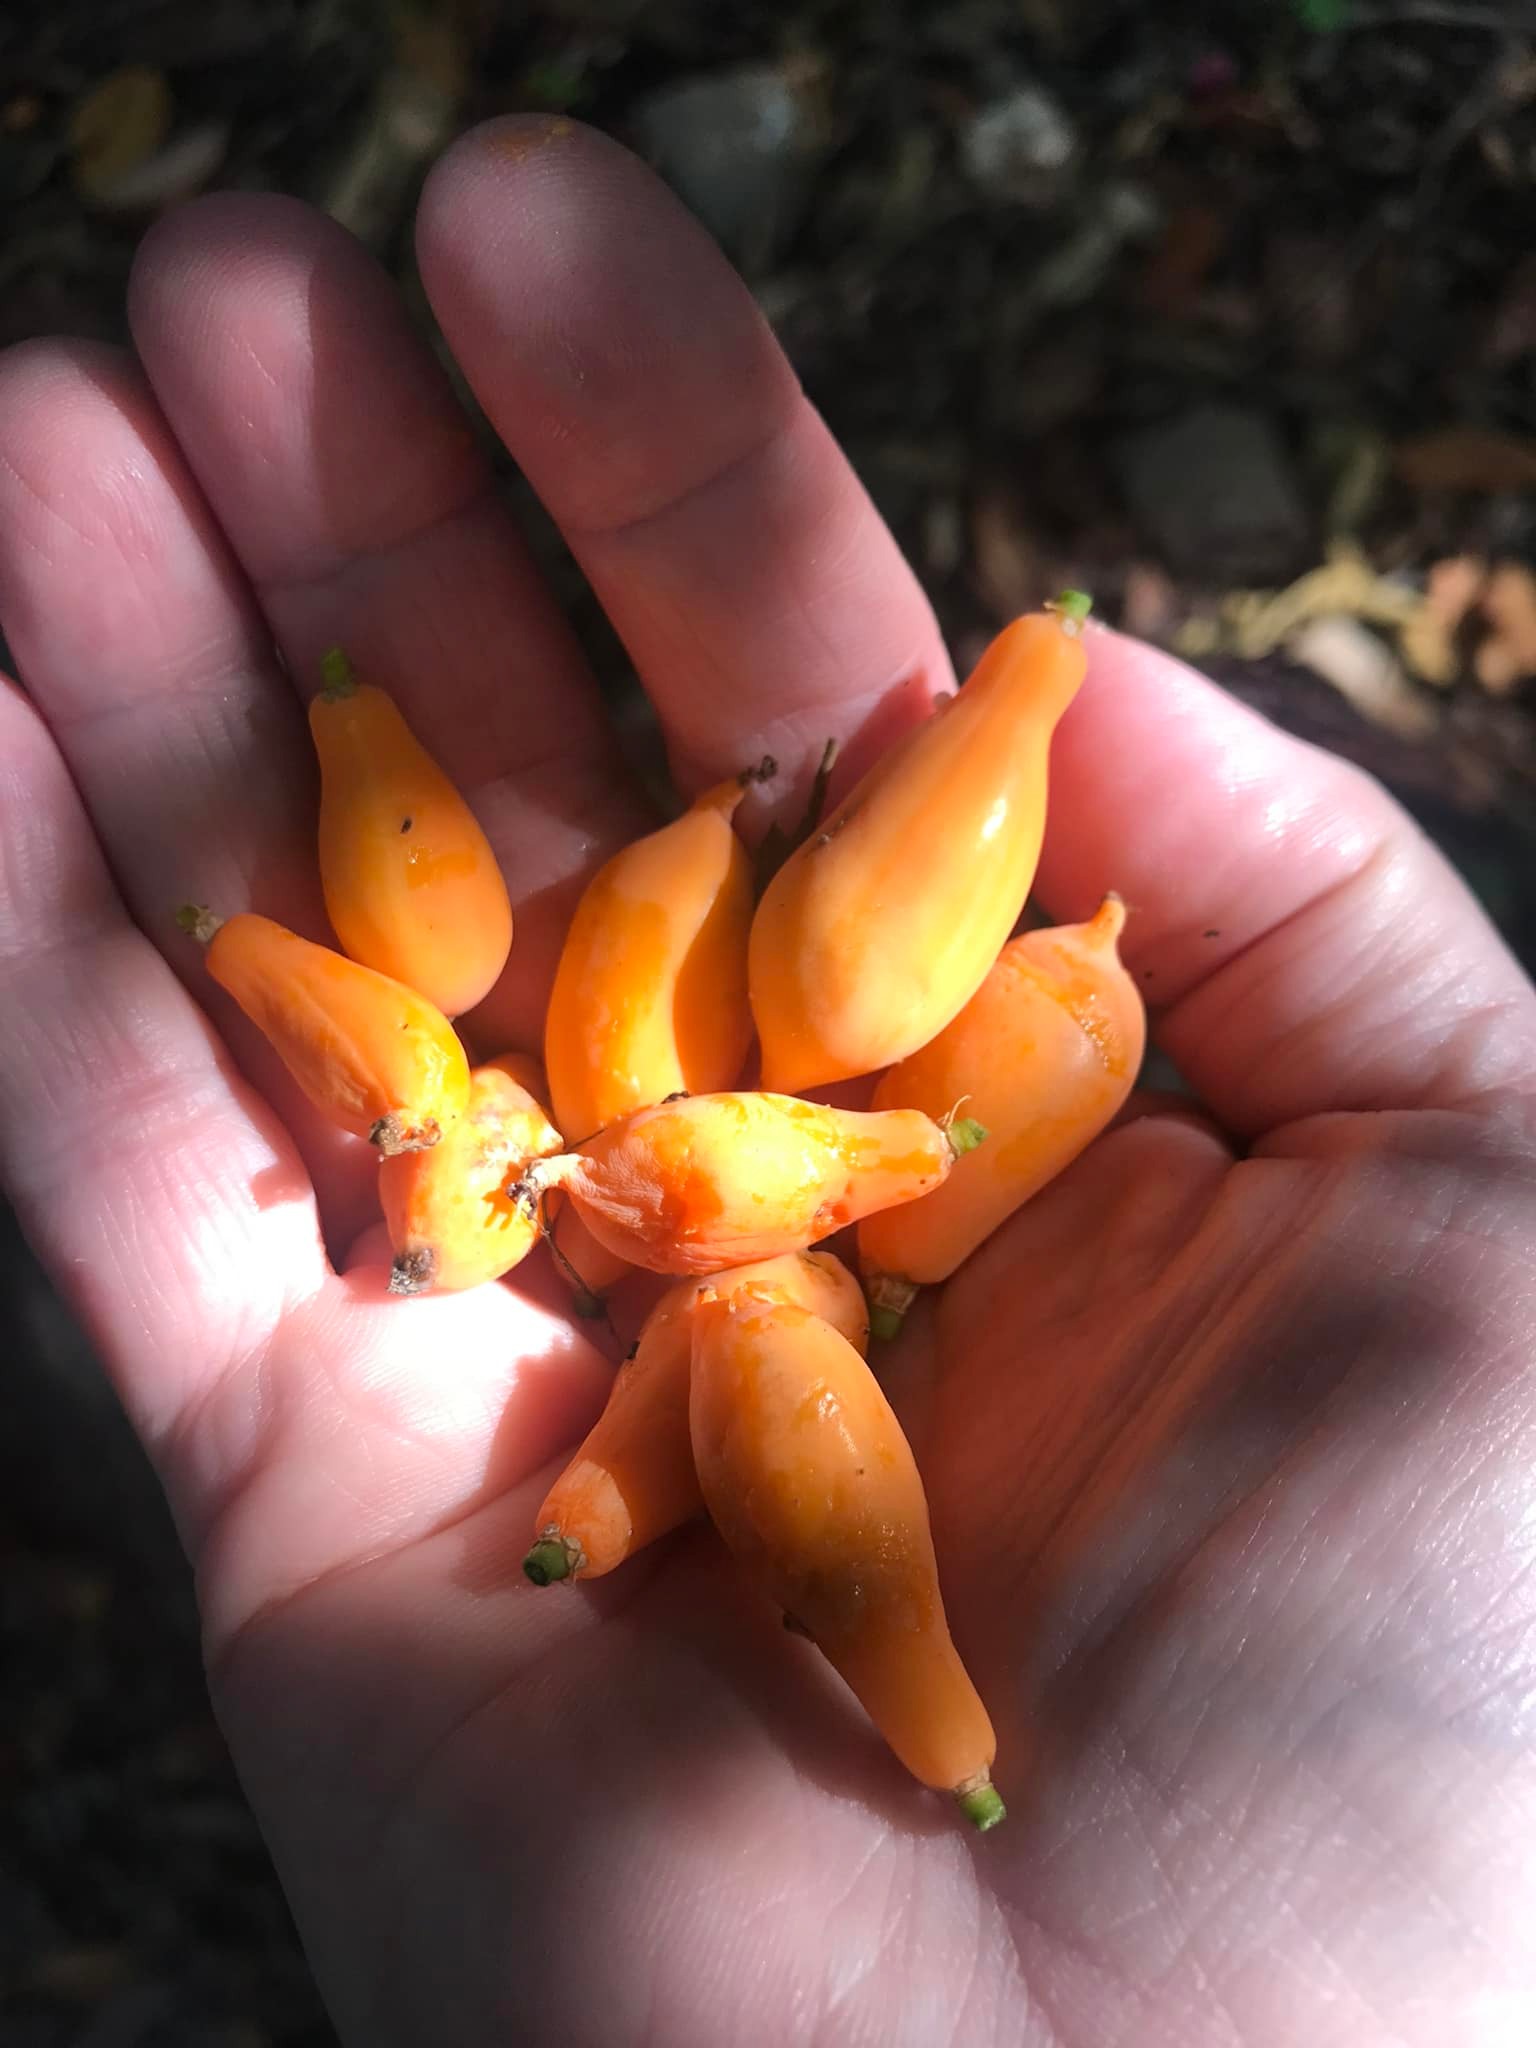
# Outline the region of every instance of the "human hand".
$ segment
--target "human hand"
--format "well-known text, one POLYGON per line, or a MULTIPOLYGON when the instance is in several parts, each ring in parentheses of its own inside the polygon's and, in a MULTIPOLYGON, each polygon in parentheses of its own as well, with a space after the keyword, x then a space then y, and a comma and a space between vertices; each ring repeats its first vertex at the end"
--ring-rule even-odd
MULTIPOLYGON (((610 1371, 547 1281, 403 1303, 386 1299, 367 1156, 316 1124, 170 922, 183 899, 261 909, 321 937, 304 693, 333 641, 384 682, 479 809, 513 883, 519 930, 504 984, 472 1024, 483 1050, 534 1043, 562 926, 584 874, 646 821, 573 640, 527 559, 441 377, 370 261, 333 226, 290 201, 231 196, 176 213, 148 237, 130 294, 142 372, 108 350, 46 342, 0 362, 0 617, 29 689, 0 696, 0 1138, 7 1182, 34 1243, 84 1318, 163 1475, 197 1571, 214 1697, 342 2033, 359 2044, 660 2043, 1102 2044, 1513 2043, 1536 2020, 1536 1592, 1534 995, 1441 859, 1368 780, 1276 732, 1173 662, 1103 631, 1057 744, 1040 901, 1071 919, 1115 886, 1133 906, 1125 950, 1203 1112, 1144 1102, 913 1315, 885 1369, 925 1470, 955 1634, 996 1720, 1008 1827, 977 1841, 905 1777, 810 1650, 744 1599, 708 1531, 692 1531, 588 1590, 535 1592, 517 1569, 554 1457, 593 1419, 610 1371)), ((769 751, 803 779, 830 732, 866 760, 952 680, 925 600, 734 277, 668 197, 615 146, 568 124, 516 120, 471 135, 435 172, 419 221, 421 274, 456 359, 625 637, 689 788, 769 751)))

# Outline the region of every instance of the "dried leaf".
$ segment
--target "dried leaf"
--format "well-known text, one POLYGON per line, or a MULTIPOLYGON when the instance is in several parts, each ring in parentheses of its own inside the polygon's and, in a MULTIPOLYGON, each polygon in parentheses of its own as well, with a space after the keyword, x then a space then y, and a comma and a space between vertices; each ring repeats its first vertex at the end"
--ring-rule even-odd
POLYGON ((190 127, 151 155, 111 178, 100 178, 92 195, 97 206, 108 212, 148 215, 192 196, 204 188, 226 157, 231 131, 224 121, 209 121, 190 127))
POLYGON ((76 186, 86 198, 95 198, 163 146, 169 131, 172 111, 171 92, 163 73, 149 66, 129 66, 108 76, 74 106, 68 129, 76 186))
POLYGON ((1252 660, 1273 652, 1308 620, 1342 614, 1379 626, 1400 627, 1422 602, 1416 592, 1380 576, 1352 542, 1340 541, 1331 546, 1326 562, 1278 593, 1236 591, 1223 602, 1222 617, 1230 650, 1252 660))
POLYGON ((1394 454, 1395 471, 1412 488, 1423 493, 1462 492, 1488 495, 1516 494, 1536 486, 1536 441, 1473 426, 1456 426, 1399 443, 1394 454))
POLYGON ((1469 556, 1443 558, 1430 567, 1426 585, 1426 603, 1448 632, 1458 632, 1469 613, 1482 597, 1488 577, 1488 565, 1482 558, 1469 556))
POLYGON ((1523 671, 1518 657, 1510 645, 1496 636, 1488 636, 1473 655, 1473 672, 1480 686, 1491 695, 1501 696, 1511 693, 1522 679, 1523 671))
POLYGON ((1209 615, 1197 614, 1184 621, 1174 634, 1171 643, 1173 650, 1191 661, 1203 660, 1222 651, 1224 639, 1220 623, 1209 615))
POLYGON ((1487 577, 1487 564, 1476 557, 1462 556, 1440 560, 1430 568, 1423 600, 1402 625, 1399 644, 1406 663, 1423 680, 1442 689, 1454 681, 1461 663, 1456 640, 1472 608, 1477 604, 1487 577))
POLYGON ((1474 657, 1474 671, 1483 687, 1496 694, 1505 693, 1527 677, 1536 677, 1536 576, 1522 564, 1504 563, 1493 570, 1481 597, 1481 608, 1492 629, 1474 657))
POLYGON ((1436 729, 1439 714, 1433 702, 1412 684, 1401 664, 1383 640, 1355 617, 1337 615, 1310 619, 1290 636, 1286 648, 1292 657, 1331 684, 1364 717, 1405 739, 1420 740, 1436 729))

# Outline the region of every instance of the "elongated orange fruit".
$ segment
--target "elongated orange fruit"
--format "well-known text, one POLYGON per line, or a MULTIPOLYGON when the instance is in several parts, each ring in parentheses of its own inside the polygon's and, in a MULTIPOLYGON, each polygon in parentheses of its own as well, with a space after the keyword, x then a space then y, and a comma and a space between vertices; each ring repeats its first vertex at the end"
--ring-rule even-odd
POLYGON ((533 1054, 510 1049, 484 1064, 494 1067, 511 1079, 539 1105, 547 1104, 549 1097, 547 1075, 540 1060, 533 1054))
POLYGON ((555 1119, 575 1139, 583 1139, 633 1111, 680 1091, 703 1092, 729 1088, 738 1080, 752 1035, 746 985, 747 942, 753 913, 752 867, 731 821, 748 783, 773 769, 769 761, 762 768, 713 787, 675 821, 620 850, 588 883, 566 938, 546 1015, 545 1058, 555 1119))
POLYGON ((466 1112, 435 1147, 423 1152, 403 1153, 380 1164, 379 1188, 394 1258, 389 1287, 393 1294, 459 1291, 493 1280, 514 1268, 536 1244, 539 1230, 526 1205, 514 1204, 505 1192, 506 1182, 534 1157, 558 1151, 562 1141, 534 1094, 517 1077, 530 1063, 515 1053, 473 1069, 466 1112))
POLYGON ((969 1119, 947 1128, 920 1111, 852 1112, 774 1094, 732 1092, 685 1097, 636 1112, 597 1134, 574 1152, 533 1161, 513 1194, 532 1204, 549 1188, 562 1188, 597 1241, 633 1264, 662 1272, 698 1275, 804 1248, 879 1208, 915 1199, 941 1183, 958 1155, 986 1134, 969 1119))
POLYGON ((749 994, 761 1044, 763 1086, 794 1093, 877 1070, 907 1057, 941 1031, 975 993, 1017 920, 1034 877, 1045 819, 1048 751, 1054 729, 1081 684, 1085 666, 1080 631, 1088 600, 1066 592, 1055 610, 1018 619, 996 638, 961 691, 875 765, 828 820, 781 868, 762 897, 749 938, 749 994))
POLYGON ((327 911, 343 950, 351 957, 418 990, 450 1017, 464 1012, 489 993, 507 960, 512 940, 512 914, 507 888, 488 841, 463 796, 415 737, 393 699, 379 687, 357 682, 339 649, 326 656, 326 688, 310 704, 309 718, 321 772, 319 859, 327 911))
POLYGON ((1005 1816, 989 1776, 997 1745, 990 1720, 952 1642, 943 1605, 924 1491, 907 1439, 868 1365, 842 1334, 802 1306, 737 1295, 700 1306, 695 1319, 689 1420, 697 1475, 709 1513, 739 1564, 810 1638, 849 1685, 901 1762, 921 1783, 951 1793, 974 1825, 987 1829, 1005 1816))
POLYGON ((655 1540, 703 1510, 688 1432, 689 1376, 694 1316, 702 1297, 721 1298, 746 1290, 756 1299, 796 1302, 824 1318, 863 1354, 868 1344, 868 1319, 862 1290, 844 1265, 828 1252, 802 1251, 736 1268, 708 1279, 680 1283, 661 1297, 644 1325, 632 1355, 620 1369, 603 1414, 546 1497, 535 1522, 539 1535, 524 1561, 524 1570, 537 1585, 560 1579, 604 1575, 655 1540))
POLYGON ((268 1039, 314 1106, 341 1128, 368 1139, 386 1156, 434 1145, 462 1114, 469 1096, 469 1067, 461 1043, 441 1011, 412 989, 253 912, 222 919, 195 905, 178 913, 179 925, 205 945, 208 969, 268 1039))
MULTIPOLYGON (((682 816, 619 851, 594 875, 579 903, 563 947, 546 1017, 545 1054, 554 1114, 562 1129, 578 1141, 633 1111, 678 1092, 727 1089, 739 1078, 752 1033, 746 986, 747 941, 753 914, 752 866, 731 822, 747 786, 774 772, 767 759, 759 767, 705 791, 682 816)), ((584 1295, 598 1300, 630 1267, 594 1241, 570 1203, 552 1214, 557 1263, 584 1295)))
POLYGON ((937 1039, 883 1075, 875 1091, 875 1108, 916 1107, 940 1116, 959 1102, 989 1130, 988 1144, 960 1162, 943 1186, 911 1205, 869 1217, 859 1227, 860 1256, 879 1336, 892 1336, 919 1285, 944 1281, 1012 1213, 1068 1165, 1117 1114, 1135 1081, 1145 1044, 1145 1011, 1135 984, 1118 959, 1117 942, 1126 918, 1123 903, 1112 894, 1087 923, 1029 932, 1009 942, 975 996, 937 1039))

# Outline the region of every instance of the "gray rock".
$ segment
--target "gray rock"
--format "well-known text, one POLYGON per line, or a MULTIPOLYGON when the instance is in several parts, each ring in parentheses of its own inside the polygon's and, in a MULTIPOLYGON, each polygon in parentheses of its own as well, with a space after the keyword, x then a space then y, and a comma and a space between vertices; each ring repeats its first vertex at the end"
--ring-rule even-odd
POLYGON ((1121 489, 1144 532, 1170 566, 1206 584, 1264 584, 1284 581, 1303 563, 1309 544, 1309 519, 1288 454, 1270 418, 1234 404, 1204 403, 1122 439, 1116 453, 1121 489))
POLYGON ((1076 130, 1058 101, 1040 87, 1024 84, 980 108, 965 125, 959 140, 961 160, 970 178, 990 197, 1035 210, 1049 210, 1070 184, 1079 157, 1076 130))
POLYGON ((803 213, 813 180, 829 144, 829 126, 819 69, 802 60, 781 65, 751 65, 700 77, 655 92, 639 104, 634 115, 635 137, 643 153, 743 269, 761 272, 784 247, 803 213))

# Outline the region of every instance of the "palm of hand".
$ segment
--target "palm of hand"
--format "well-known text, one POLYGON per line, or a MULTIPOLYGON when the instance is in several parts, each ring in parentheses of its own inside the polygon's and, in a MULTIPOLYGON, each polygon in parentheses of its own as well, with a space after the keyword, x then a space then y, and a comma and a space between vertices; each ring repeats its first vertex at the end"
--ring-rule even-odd
MULTIPOLYGON (((1185 674, 1106 636, 1056 752, 1057 810, 1041 882, 1057 915, 1081 914, 1110 882, 1133 902, 1133 958, 1165 1008, 1163 1038, 1249 1154, 1239 1162, 1213 1124, 1153 1110, 1100 1143, 913 1318, 888 1374, 925 1471, 955 1630, 997 1722, 1010 1826, 977 1843, 901 1775, 814 1657, 743 1596, 703 1530, 583 1592, 534 1593, 515 1571, 550 1464, 600 1401, 608 1370, 550 1289, 389 1303, 371 1241, 326 1270, 307 1168, 114 903, 52 748, 60 744, 139 922, 221 874, 285 887, 301 920, 308 803, 291 715, 239 695, 196 796, 172 795, 153 851, 91 738, 113 716, 113 768, 142 725, 175 762, 175 696, 114 704, 98 617, 89 679, 57 615, 73 557, 50 533, 50 550, 0 547, 0 606, 52 735, 18 698, 6 705, 8 874, 43 877, 41 904, 7 889, 5 1022, 15 1051, 1 1126, 23 1214, 60 1268, 91 1262, 78 1290, 165 1471, 198 1563, 216 1695, 337 2016, 357 2040, 1142 2042, 1511 2039, 1536 1996, 1517 1930, 1532 1908, 1529 1607, 1516 1531, 1531 1523, 1528 1260, 1532 1220, 1531 996, 1447 874, 1378 795, 1226 705, 1185 674), (40 1089, 61 1095, 82 1051, 108 1070, 81 1138, 40 1163, 21 1140, 40 1089)), ((892 678, 944 673, 921 600, 726 279, 616 152, 578 137, 561 183, 528 185, 535 129, 470 142, 429 193, 423 261, 456 350, 625 631, 687 775, 723 771, 760 748, 807 760, 834 723, 874 744, 915 708, 892 678), (543 249, 541 204, 570 228, 622 216, 609 277, 557 349, 479 262, 485 222, 543 249), (665 473, 701 381, 731 425, 699 481, 665 473), (654 420, 613 392, 650 362, 654 420), (688 320, 633 288, 660 268, 688 320), (491 347, 523 363, 497 410, 491 347), (727 647, 738 669, 730 708, 713 693, 727 647)), ((555 763, 527 744, 530 703, 479 703, 485 636, 521 626, 551 690, 572 656, 492 515, 451 508, 464 455, 409 371, 383 377, 376 284, 316 223, 257 206, 234 222, 194 211, 145 265, 140 342, 174 426, 296 668, 333 637, 396 674, 444 667, 468 716, 427 736, 478 794, 526 899, 496 1037, 531 1036, 539 974, 584 865, 631 828, 589 698, 569 686, 555 763), (230 346, 269 368, 287 306, 308 305, 306 370, 335 413, 231 404, 229 360, 198 373, 169 306, 188 265, 222 249, 230 346), (343 454, 368 446, 392 397, 403 419, 383 503, 404 543, 334 546, 343 454), (248 507, 285 467, 290 492, 319 502, 339 564, 293 563, 248 507), (244 239, 272 266, 259 289, 230 254, 244 239)), ((231 1018, 214 1014, 303 1145, 328 1243, 344 1252, 366 1215, 366 1173, 303 1118, 231 1018)), ((162 583, 150 607, 190 681, 213 633, 247 630, 226 562, 162 583)), ((17 428, 26 366, 0 389, 0 449, 17 428)), ((70 530, 99 517, 66 477, 70 530)))
POLYGON ((226 1670, 226 1708, 249 1753, 332 1994, 361 2039, 715 2040, 1202 2041, 1229 2024, 1282 2043, 1325 2001, 1351 2042, 1386 2038, 1384 2013, 1412 2012, 1403 2039, 1494 2038, 1530 1995, 1518 1964, 1529 1807, 1529 1598, 1507 1530, 1531 1502, 1530 1427, 1504 1429, 1519 1366, 1505 1327, 1474 1304, 1514 1278, 1516 1231, 1427 1250, 1451 1209, 1531 1212, 1530 1162, 1457 1117, 1401 1118, 1385 1160, 1348 1118, 1275 1139, 1270 1157, 1234 1168, 1194 1122, 1153 1116, 1115 1133, 918 1317, 888 1376, 921 1455, 956 1629, 996 1717, 1009 1827, 977 1843, 903 1776, 814 1657, 742 1594, 712 1538, 694 1531, 582 1595, 531 1595, 510 1573, 547 1474, 528 1478, 446 1530, 313 1589, 254 1628, 226 1670), (339 1827, 333 1789, 364 1758, 339 1827), (570 1956, 600 1937, 603 1956, 585 1971, 570 1956), (337 1946, 323 1938, 348 1899, 337 1946))

